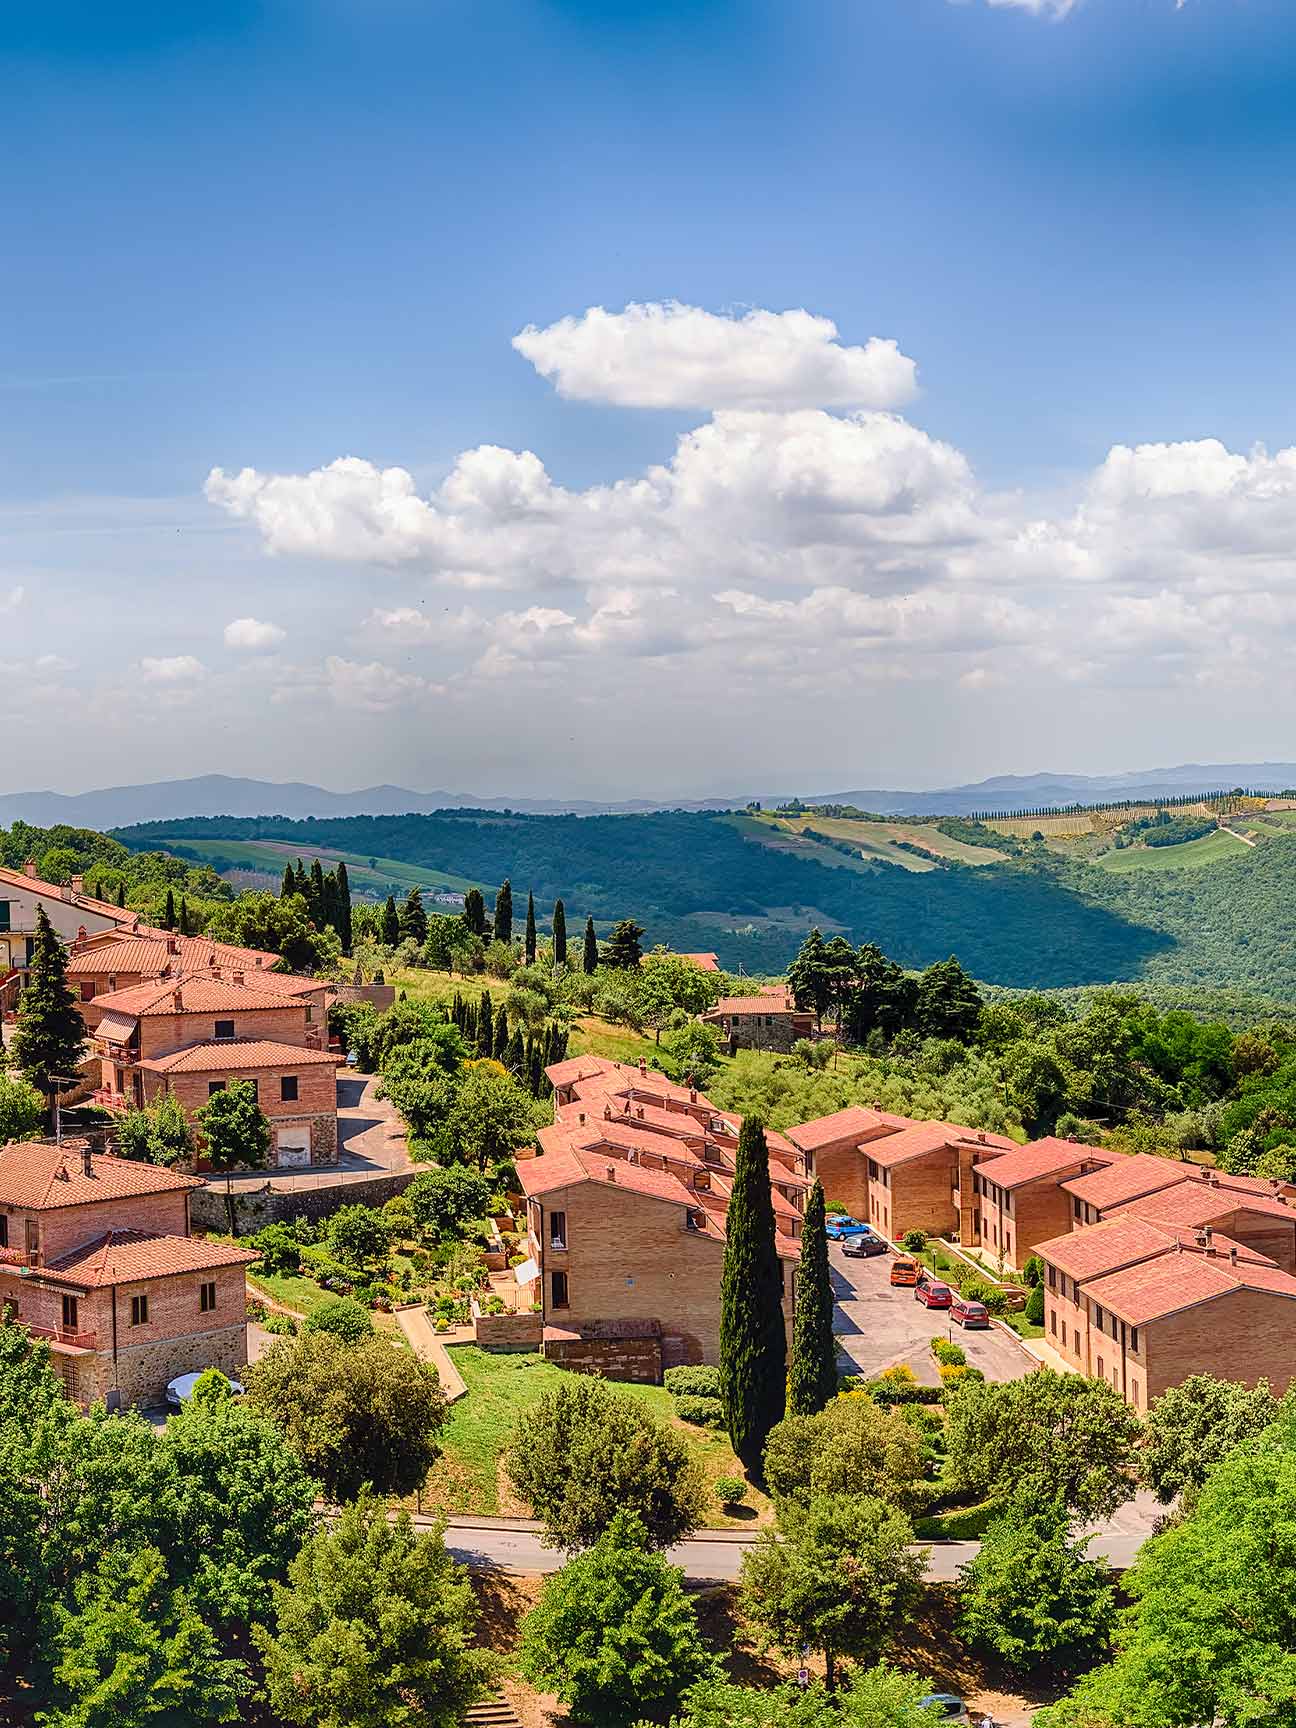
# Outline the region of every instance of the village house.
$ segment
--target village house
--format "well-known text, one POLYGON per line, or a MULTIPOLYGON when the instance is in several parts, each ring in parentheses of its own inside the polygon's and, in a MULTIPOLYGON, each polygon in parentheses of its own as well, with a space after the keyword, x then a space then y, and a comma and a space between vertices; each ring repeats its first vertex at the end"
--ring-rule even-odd
POLYGON ((209 967, 190 973, 176 973, 94 998, 94 1048, 101 1065, 101 1084, 95 1101, 114 1111, 146 1107, 168 1092, 193 1116, 217 1092, 236 1079, 250 1082, 271 1125, 271 1165, 289 1167, 336 1163, 338 1155, 336 1073, 339 1057, 323 1047, 326 1035, 317 982, 266 973, 223 972, 209 967))
POLYGON ((973 1173, 977 1206, 976 1225, 972 1241, 964 1240, 964 1246, 979 1246, 1007 1270, 1022 1270, 1039 1243, 1070 1227, 1073 1207, 1063 1183, 1115 1163, 1121 1155, 1076 1142, 1047 1137, 976 1163, 973 1173))
POLYGON ((190 1231, 189 1197, 200 1181, 162 1168, 94 1152, 86 1142, 62 1145, 15 1143, 0 1149, 0 1300, 7 1321, 19 1321, 47 1342, 68 1395, 84 1405, 101 1399, 113 1405, 162 1403, 167 1383, 177 1375, 214 1366, 235 1377, 247 1361, 245 1267, 256 1255, 232 1245, 195 1238, 190 1231))
POLYGON ((863 1148, 873 1142, 915 1125, 910 1119, 884 1112, 878 1104, 872 1107, 852 1106, 788 1130, 787 1139, 805 1156, 807 1174, 821 1180, 827 1201, 842 1206, 861 1219, 870 1218, 869 1167, 863 1148))
POLYGON ((1195 1374, 1211 1374, 1253 1386, 1263 1377, 1281 1394, 1296 1374, 1296 1278, 1268 1256, 1210 1228, 1188 1229, 1123 1212, 1036 1245, 1044 1266, 1046 1341, 1077 1372, 1105 1380, 1136 1410, 1145 1412, 1151 1400, 1195 1374))
POLYGON ((721 998, 713 1009, 699 1016, 701 1023, 715 1027, 731 1053, 739 1049, 755 1049, 788 1054, 797 1040, 812 1038, 816 1029, 812 1012, 797 1009, 790 996, 780 987, 775 990, 749 996, 721 998))
POLYGON ((38 907, 43 907, 57 936, 68 946, 80 935, 113 934, 138 924, 138 914, 85 895, 82 876, 73 876, 69 885, 50 884, 38 877, 35 860, 28 860, 21 871, 0 867, 0 1009, 7 1013, 14 1009, 31 960, 38 907))
MULTIPOLYGON (((555 1124, 539 1132, 539 1157, 518 1159, 519 1180, 527 1200, 529 1259, 516 1273, 523 1291, 540 1303, 539 1329, 543 1354, 563 1365, 623 1378, 658 1381, 665 1368, 682 1363, 717 1363, 725 1222, 741 1118, 719 1110, 694 1087, 682 1087, 647 1069, 583 1056, 546 1070, 555 1090, 555 1124)), ((790 1331, 804 1204, 809 1184, 803 1155, 780 1134, 767 1135, 778 1252, 783 1266, 783 1314, 790 1331)))

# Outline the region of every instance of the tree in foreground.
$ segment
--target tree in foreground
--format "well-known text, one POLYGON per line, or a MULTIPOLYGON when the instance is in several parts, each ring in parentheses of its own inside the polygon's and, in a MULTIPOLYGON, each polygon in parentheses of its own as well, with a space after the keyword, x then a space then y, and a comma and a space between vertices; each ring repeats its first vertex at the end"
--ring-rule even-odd
POLYGON ((245 1375, 248 1403, 278 1425, 335 1504, 355 1497, 367 1483, 379 1493, 403 1496, 418 1489, 439 1452, 437 1435, 445 1419, 445 1402, 435 1371, 408 1352, 398 1350, 379 1335, 351 1345, 331 1334, 303 1332, 296 1339, 280 1339, 245 1375))
POLYGON ((273 1624, 257 1628, 254 1637, 264 1661, 268 1698, 280 1721, 308 1728, 458 1728, 466 1710, 483 1696, 495 1670, 492 1656, 472 1643, 478 1613, 467 1574, 446 1553, 442 1529, 416 1534, 406 1511, 390 1522, 384 1502, 367 1493, 306 1542, 290 1569, 288 1585, 275 1587, 273 1624))
POLYGON ((767 1145, 761 1120, 749 1116, 742 1123, 726 1224, 726 1239, 722 1278, 719 1347, 722 1398, 727 1428, 734 1451, 749 1471, 760 1474, 768 1434, 784 1413, 786 1392, 786 1338, 782 1309, 782 1267, 777 1253, 767 1145))
POLYGON ((252 1689, 244 1663, 227 1658, 187 1594, 169 1583, 164 1558, 156 1548, 144 1547, 132 1553, 106 1553, 99 1567, 76 1581, 70 1602, 51 1602, 52 1637, 46 1654, 52 1673, 49 1707, 39 1718, 49 1728, 182 1728, 237 1720, 241 1699, 252 1689))
POLYGON ((537 1606, 523 1623, 519 1652, 520 1670, 533 1684, 556 1693, 576 1722, 611 1728, 634 1721, 645 1709, 652 1715, 673 1707, 688 1688, 712 1671, 713 1662, 700 1637, 695 1611, 683 1587, 683 1573, 648 1548, 643 1524, 631 1513, 621 1512, 595 1544, 547 1581, 537 1606))
POLYGON ((960 1629, 972 1643, 997 1654, 1013 1669, 1029 1672, 1046 1669, 1068 1674, 1092 1663, 1108 1645, 1114 1623, 1115 1593, 1103 1565, 1085 1557, 1089 1539, 1071 1540, 1068 1513, 1060 1503, 1039 1507, 1016 1500, 988 1526, 975 1559, 962 1569, 960 1629))
POLYGON ((14 1063, 33 1087, 45 1096, 51 1110, 56 1081, 76 1076, 86 1042, 85 1026, 66 976, 66 954, 42 905, 38 903, 32 953, 27 979, 20 996, 17 1019, 10 1051, 14 1063))
POLYGON ((389 894, 383 908, 382 919, 382 941, 385 946, 393 948, 399 944, 401 938, 399 913, 393 895, 389 894))
POLYGON ((787 1416, 771 1430, 763 1459, 766 1485, 776 1500, 794 1500, 804 1506, 821 1494, 872 1495, 912 1513, 930 1499, 921 1436, 899 1411, 882 1409, 866 1396, 849 1395, 836 1398, 821 1412, 812 1416, 787 1416))
POLYGON ((598 942, 592 917, 587 917, 583 940, 582 969, 586 975, 593 975, 597 970, 599 959, 598 942))
POLYGON ((742 1560, 740 1592, 743 1611, 768 1640, 790 1655, 807 1645, 824 1653, 828 1690, 834 1689, 837 1660, 844 1655, 877 1662, 899 1618, 916 1602, 926 1561, 911 1551, 913 1528, 901 1512, 881 1500, 864 1496, 826 1495, 814 1498, 806 1508, 787 1501, 779 1507, 777 1531, 764 1531, 742 1560))
POLYGON ((26 1080, 0 1074, 0 1146, 32 1138, 41 1130, 44 1113, 44 1102, 38 1090, 26 1080))
POLYGON ((468 1069, 460 1085, 445 1127, 453 1156, 484 1171, 489 1165, 510 1159, 515 1151, 532 1140, 536 1128, 534 1103, 528 1093, 504 1071, 487 1062, 468 1069))
POLYGON ((623 1510, 639 1519, 643 1540, 657 1549, 670 1546, 702 1525, 708 1501, 702 1469, 682 1434, 655 1420, 639 1399, 592 1377, 576 1376, 563 1380, 521 1416, 505 1465, 514 1489, 544 1523, 546 1544, 567 1549, 587 1547, 604 1534, 623 1510))
POLYGON ((353 1344, 374 1335, 375 1327, 369 1310, 352 1296, 335 1296, 320 1302, 309 1311, 301 1323, 302 1331, 326 1333, 353 1344))
POLYGON ((1238 1445, 1259 1435, 1277 1419, 1281 1407, 1264 1380, 1252 1388, 1205 1374, 1192 1376, 1153 1401, 1146 1419, 1139 1460, 1141 1478, 1165 1505, 1187 1490, 1200 1489, 1213 1468, 1238 1445))
POLYGON ((823 1408, 837 1393, 836 1347, 833 1332, 833 1302, 826 1234, 825 1199, 821 1182, 816 1178, 809 1195, 802 1232, 792 1348, 788 1377, 788 1407, 794 1414, 813 1415, 823 1408))
POLYGON ((465 1165, 421 1169, 405 1192, 414 1222, 420 1228, 428 1231, 438 1239, 457 1240, 473 1220, 485 1217, 493 1193, 491 1181, 482 1170, 465 1165))
POLYGON ((268 1161, 270 1142, 270 1125, 259 1105, 255 1088, 251 1081, 234 1080, 213 1095, 197 1113, 197 1123, 203 1138, 205 1159, 214 1171, 226 1174, 226 1204, 231 1234, 237 1232, 231 1181, 231 1173, 237 1168, 262 1168, 268 1161))
POLYGON ((1085 1676, 1069 1699, 1036 1715, 1036 1728, 1173 1728, 1215 1722, 1234 1728, 1292 1728, 1296 1721, 1296 1504, 1296 1416, 1286 1410, 1272 1430, 1224 1458, 1206 1480, 1189 1515, 1145 1545, 1122 1582, 1132 1605, 1121 1614, 1112 1660, 1085 1676))
POLYGON ((932 1681, 880 1664, 871 1668, 857 1668, 835 1694, 829 1694, 817 1680, 803 1689, 798 1685, 786 1685, 770 1690, 747 1687, 718 1679, 701 1681, 686 1694, 680 1714, 671 1718, 670 1728, 934 1728, 940 1719, 924 1701, 933 1691, 932 1681))
POLYGON ((1117 1392, 1103 1381, 1042 1369, 1006 1384, 963 1380, 947 1402, 945 1479, 950 1490, 1006 1500, 1015 1494, 1044 1506, 1060 1495, 1068 1509, 1094 1519, 1105 1517, 1130 1498, 1140 1422, 1117 1392))

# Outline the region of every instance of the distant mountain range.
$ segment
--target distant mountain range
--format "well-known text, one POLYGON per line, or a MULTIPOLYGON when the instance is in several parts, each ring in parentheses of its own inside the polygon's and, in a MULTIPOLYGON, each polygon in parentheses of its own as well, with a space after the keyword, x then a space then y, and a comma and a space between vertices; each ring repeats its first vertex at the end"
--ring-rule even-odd
MULTIPOLYGON (((794 795, 789 791, 695 800, 630 800, 622 802, 501 797, 488 799, 467 793, 444 791, 418 792, 388 784, 341 793, 300 782, 279 783, 211 774, 187 779, 111 788, 70 795, 44 791, 0 795, 0 826, 20 819, 45 828, 59 823, 100 830, 191 816, 282 816, 295 819, 421 813, 447 809, 509 809, 528 814, 635 814, 671 809, 696 810, 740 808, 756 796, 768 808, 794 795)), ((1239 786, 1277 793, 1296 786, 1296 763, 1196 764, 1102 776, 1050 773, 997 777, 936 791, 869 789, 797 794, 805 804, 842 803, 884 815, 964 815, 983 810, 1017 811, 1058 804, 1163 798, 1239 786)))

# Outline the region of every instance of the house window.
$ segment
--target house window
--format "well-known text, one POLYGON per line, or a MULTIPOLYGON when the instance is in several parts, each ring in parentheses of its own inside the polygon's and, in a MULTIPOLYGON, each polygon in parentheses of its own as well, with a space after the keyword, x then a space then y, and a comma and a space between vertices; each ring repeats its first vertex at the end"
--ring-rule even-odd
POLYGON ((131 1298, 130 1317, 130 1323, 132 1327, 149 1323, 149 1299, 147 1295, 136 1295, 131 1298))
POLYGON ((1068 1340, 1067 1335, 1067 1325, 1064 1320, 1061 1325, 1061 1343, 1065 1348, 1068 1340))
POLYGON ((305 1013, 306 1024, 312 1024, 314 1019, 314 1010, 312 1005, 307 1003, 305 1013))
POLYGON ((78 1298, 64 1293, 62 1297, 62 1324, 64 1328, 73 1331, 78 1330, 78 1298))
POLYGON ((90 980, 81 982, 80 989, 80 998, 83 1002, 92 1001, 96 993, 96 988, 94 980, 90 980))
POLYGON ((1057 1330, 1057 1320, 1056 1311, 1051 1309, 1049 1314, 1050 1328, 1050 1332, 1056 1336, 1057 1330))
POLYGON ((1005 1191, 1003 1202, 1003 1209, 1010 1216, 1013 1210, 1013 1196, 1011 1191, 1005 1191))
POLYGON ((1056 1292, 1056 1274, 1055 1269, 1050 1263, 1047 1267, 1047 1276, 1048 1288, 1056 1292))
POLYGON ((1130 1338, 1130 1347, 1133 1352, 1137 1353, 1139 1349, 1139 1329, 1136 1327, 1131 1329, 1130 1338))
POLYGON ((217 1286, 214 1280, 203 1282, 200 1286, 200 1312, 206 1313, 214 1311, 216 1307, 217 1286))
POLYGON ((8 1248, 8 1217, 0 1213, 0 1248, 8 1248))
POLYGON ((282 1076, 280 1080, 280 1097, 282 1102, 297 1102, 299 1097, 299 1082, 297 1076, 282 1076))
POLYGON ((1097 1358, 1097 1377, 1105 1380, 1105 1366, 1103 1357, 1097 1358))
POLYGON ((217 1080, 208 1082, 208 1095, 209 1099, 213 1097, 224 1089, 225 1085, 223 1081, 217 1080))
POLYGON ((876 1181, 878 1178, 878 1166, 875 1160, 870 1159, 868 1162, 868 1173, 870 1179, 876 1181))
POLYGON ((233 1019, 214 1021, 214 1037, 218 1040, 233 1040, 235 1036, 235 1023, 233 1019))
POLYGON ((0 900, 0 931, 7 932, 11 930, 10 900, 0 900))
POLYGON ((569 1290, 567 1272, 555 1271, 551 1273, 551 1306, 556 1309, 566 1309, 569 1305, 569 1290))
POLYGON ((25 1221, 25 1247, 27 1252, 32 1255, 39 1253, 39 1226, 37 1220, 28 1217, 25 1221))
POLYGON ((567 1249, 567 1228, 565 1211, 557 1210, 550 1213, 550 1243, 551 1247, 562 1250, 567 1249))
POLYGON ((1073 1216, 1078 1222, 1082 1217, 1082 1206, 1081 1201, 1077 1198, 1073 1198, 1073 1216))

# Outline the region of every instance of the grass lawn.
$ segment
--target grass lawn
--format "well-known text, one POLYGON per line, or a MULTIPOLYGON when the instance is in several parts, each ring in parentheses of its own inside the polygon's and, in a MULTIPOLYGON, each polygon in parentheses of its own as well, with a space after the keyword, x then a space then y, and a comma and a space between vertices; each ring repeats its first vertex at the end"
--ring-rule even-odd
MULTIPOLYGON (((510 1442, 518 1417, 546 1391, 564 1382, 566 1372, 536 1356, 487 1353, 474 1345, 450 1345, 450 1353, 468 1389, 466 1396, 450 1407, 449 1418, 442 1435, 443 1456, 431 1470, 420 1503, 459 1513, 499 1514, 517 1510, 508 1503, 501 1503, 499 1460, 510 1442)), ((721 1477, 744 1475, 725 1434, 679 1422, 674 1415, 675 1399, 663 1388, 619 1383, 617 1388, 642 1401, 658 1419, 668 1422, 684 1435, 700 1461, 709 1483, 721 1477)), ((749 1490, 746 1516, 731 1517, 715 1502, 707 1519, 710 1527, 749 1528, 771 1516, 768 1498, 757 1490, 749 1490)))
POLYGON ((323 1302, 332 1299, 331 1293, 322 1289, 314 1280, 294 1274, 266 1272, 257 1265, 248 1272, 249 1292, 255 1296, 258 1292, 276 1302, 301 1314, 309 1313, 323 1302))

